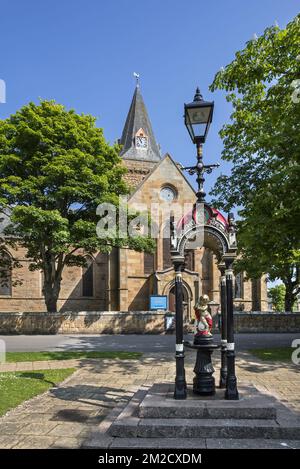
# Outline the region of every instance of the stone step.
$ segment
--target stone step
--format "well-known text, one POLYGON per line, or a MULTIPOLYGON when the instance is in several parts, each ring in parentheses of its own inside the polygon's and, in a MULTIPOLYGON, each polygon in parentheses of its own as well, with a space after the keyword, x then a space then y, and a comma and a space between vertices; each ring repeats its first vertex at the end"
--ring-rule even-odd
POLYGON ((241 386, 241 399, 237 401, 226 401, 217 394, 211 398, 195 399, 194 395, 189 392, 186 401, 176 401, 172 399, 173 385, 167 384, 153 385, 150 389, 139 389, 127 405, 113 421, 108 431, 108 436, 113 438, 164 439, 175 438, 187 441, 192 438, 221 440, 232 439, 273 439, 300 440, 300 417, 289 410, 273 397, 262 393, 255 388, 241 386))
POLYGON ((111 436, 115 437, 130 438, 200 438, 221 439, 225 438, 242 439, 290 439, 295 440, 300 439, 300 426, 287 423, 280 425, 276 420, 268 419, 263 420, 259 419, 179 419, 162 419, 150 419, 146 418, 140 419, 136 417, 128 417, 125 419, 116 419, 112 425, 109 432, 111 436))
POLYGON ((173 386, 161 384, 159 385, 154 385, 140 402, 137 415, 141 418, 161 418, 216 419, 275 419, 277 414, 277 409, 275 405, 275 400, 258 392, 255 388, 242 386, 240 390, 240 400, 236 401, 229 401, 224 399, 224 390, 217 389, 215 396, 205 397, 197 397, 192 393, 191 386, 188 388, 186 400, 177 401, 172 397, 173 393, 173 386))
MULTIPOLYGON (((179 449, 300 449, 300 440, 276 439, 247 439, 232 439, 228 438, 224 439, 207 439, 191 438, 186 440, 181 438, 115 438, 110 441, 109 448, 120 449, 130 448, 143 449, 159 449, 166 448, 170 449, 174 448, 179 449)), ((100 441, 100 447, 98 443, 97 448, 108 448, 104 444, 102 447, 100 441)), ((88 444, 85 448, 89 448, 88 444)))
POLYGON ((176 404, 166 402, 162 405, 151 405, 146 402, 142 402, 139 408, 139 418, 162 419, 160 418, 166 419, 170 418, 175 419, 179 418, 196 419, 243 419, 268 420, 276 418, 276 408, 271 405, 256 406, 246 405, 237 405, 226 403, 228 405, 218 405, 213 406, 204 404, 200 405, 196 402, 197 405, 190 405, 193 403, 184 401, 180 407, 176 404))

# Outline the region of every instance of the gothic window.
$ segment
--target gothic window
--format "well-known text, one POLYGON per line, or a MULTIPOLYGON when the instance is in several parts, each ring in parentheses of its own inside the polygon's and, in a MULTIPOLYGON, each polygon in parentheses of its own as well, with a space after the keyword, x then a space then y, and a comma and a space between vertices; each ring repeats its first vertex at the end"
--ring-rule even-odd
POLYGON ((10 265, 10 257, 8 253, 3 253, 1 254, 0 263, 0 296, 10 296, 12 293, 12 273, 10 265))
POLYGON ((85 297, 92 297, 94 293, 94 288, 93 283, 94 279, 93 270, 93 258, 89 256, 86 257, 86 262, 87 262, 86 266, 82 268, 82 296, 85 297))
POLYGON ((151 275, 154 271, 154 254, 150 253, 144 252, 144 274, 147 275, 151 275))
POLYGON ((235 279, 235 284, 234 297, 237 298, 243 298, 243 274, 244 273, 240 272, 236 274, 235 279))

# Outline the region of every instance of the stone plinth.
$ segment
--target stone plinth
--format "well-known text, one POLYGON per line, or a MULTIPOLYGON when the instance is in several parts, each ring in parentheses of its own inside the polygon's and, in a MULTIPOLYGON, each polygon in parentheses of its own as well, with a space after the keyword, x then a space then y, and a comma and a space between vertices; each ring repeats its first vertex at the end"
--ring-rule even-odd
POLYGON ((197 399, 190 390, 186 401, 175 401, 172 397, 174 391, 172 385, 165 385, 155 385, 148 391, 140 390, 115 420, 109 430, 109 435, 117 439, 130 438, 168 438, 192 439, 190 438, 235 439, 279 439, 284 438, 300 440, 300 419, 273 397, 260 392, 254 387, 240 386, 240 401, 228 401, 223 398, 223 391, 218 390, 215 395, 197 399))

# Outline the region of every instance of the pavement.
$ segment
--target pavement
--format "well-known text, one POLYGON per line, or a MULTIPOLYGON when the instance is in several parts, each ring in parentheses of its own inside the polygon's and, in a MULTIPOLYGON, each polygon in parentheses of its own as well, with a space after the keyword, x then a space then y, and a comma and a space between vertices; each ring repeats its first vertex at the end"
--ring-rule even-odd
MULTIPOLYGON (((144 354, 140 360, 115 360, 107 359, 89 360, 65 361, 64 366, 77 366, 77 371, 65 381, 47 392, 20 405, 0 418, 0 448, 78 448, 87 445, 101 424, 104 429, 110 414, 119 407, 126 404, 140 386, 150 386, 154 383, 167 382, 173 382, 175 373, 174 354, 166 353, 156 354, 144 354)), ((239 352, 237 359, 237 374, 239 383, 254 385, 260 389, 271 393, 285 404, 295 411, 300 412, 300 379, 299 368, 294 365, 279 363, 264 363, 244 352, 239 352)), ((186 368, 189 385, 191 385, 195 355, 192 351, 188 351, 186 358, 186 368)), ((215 363, 217 379, 218 373, 219 361, 216 356, 215 363)), ((48 364, 44 362, 43 366, 44 370, 48 364)), ((28 373, 28 363, 25 368, 28 373)), ((49 365, 54 366, 52 361, 49 365)))
MULTIPOLYGON (((126 405, 139 387, 165 382, 173 383, 175 374, 174 345, 175 336, 20 336, 14 337, 8 336, 8 350, 29 350, 66 350, 89 347, 90 350, 125 350, 144 351, 142 358, 138 360, 98 359, 90 359, 40 362, 30 362, 14 364, 1 364, 0 371, 13 371, 6 368, 12 366, 27 373, 38 368, 41 370, 58 367, 76 367, 76 372, 61 384, 38 396, 23 403, 0 418, 0 448, 74 448, 87 447, 100 426, 105 429, 108 424, 111 413, 126 405), (151 353, 145 352, 152 345, 151 353), (161 348, 166 348, 172 350, 167 352, 161 348)), ((267 346, 290 345, 292 339, 298 336, 294 334, 239 334, 236 339, 241 341, 237 354, 236 367, 239 384, 255 386, 277 397, 281 402, 300 415, 300 380, 299 367, 291 363, 263 362, 246 352, 251 345, 255 347, 267 346)), ((186 370, 189 387, 192 382, 195 354, 193 350, 188 350, 186 354, 186 370)), ((218 382, 219 364, 219 354, 214 354, 215 377, 218 382)), ((219 445, 217 441, 212 444, 219 445)))
MULTIPOLYGON (((4 341, 6 346, 6 351, 14 352, 23 351, 46 351, 79 350, 110 350, 138 351, 148 353, 174 352, 175 337, 173 334, 149 335, 84 335, 80 334, 76 335, 58 335, 28 335, 0 336, 0 340, 4 341)), ((292 341, 300 337, 300 332, 298 333, 269 333, 235 334, 235 341, 237 350, 245 351, 253 348, 274 347, 291 346, 292 341)), ((214 335, 216 342, 220 340, 219 334, 214 335)), ((185 340, 191 340, 191 336, 187 336, 185 340)))

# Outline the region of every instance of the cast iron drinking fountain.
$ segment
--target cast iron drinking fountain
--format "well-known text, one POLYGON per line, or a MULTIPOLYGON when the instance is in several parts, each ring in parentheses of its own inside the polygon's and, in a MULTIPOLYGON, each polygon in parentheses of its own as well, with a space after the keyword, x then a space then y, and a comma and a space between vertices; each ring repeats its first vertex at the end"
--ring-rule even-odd
POLYGON ((214 350, 219 349, 221 345, 213 344, 212 327, 213 320, 208 308, 209 299, 208 295, 201 295, 194 308, 195 310, 195 322, 194 339, 193 344, 185 340, 184 345, 189 348, 197 350, 197 356, 194 370, 195 376, 193 382, 193 393, 200 395, 207 396, 215 394, 215 379, 213 376, 214 370, 211 357, 214 350))

